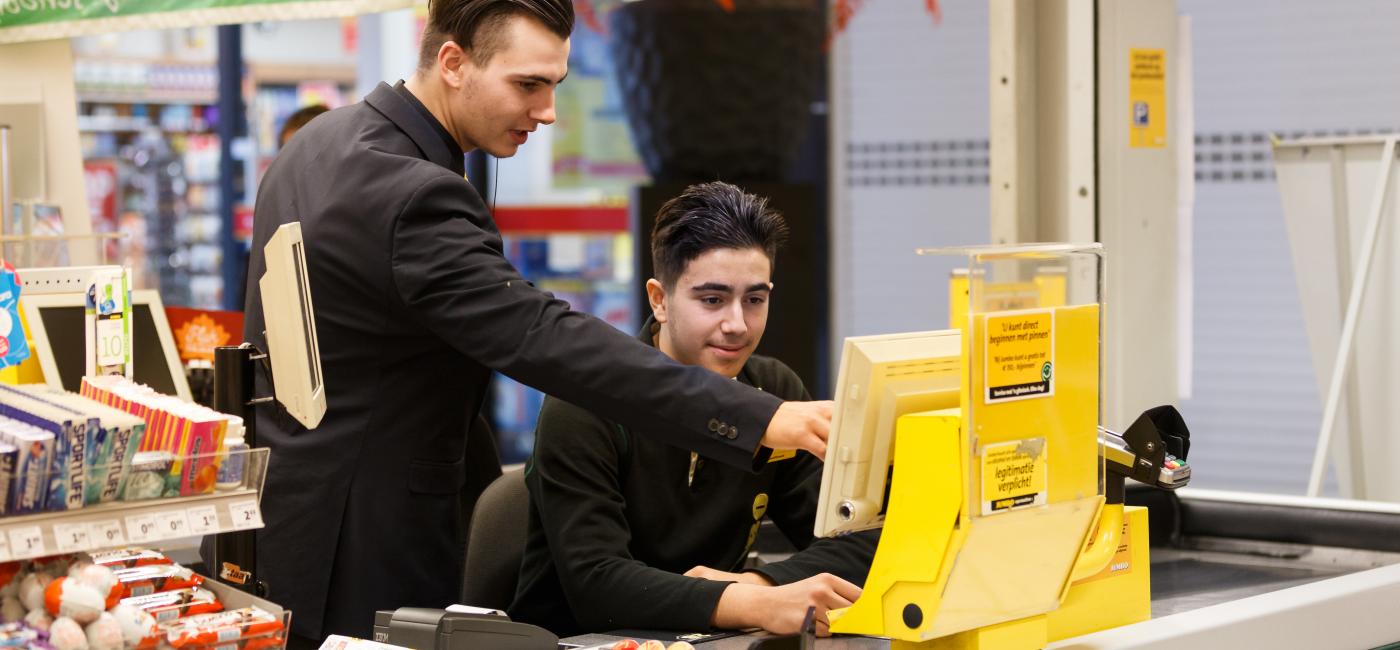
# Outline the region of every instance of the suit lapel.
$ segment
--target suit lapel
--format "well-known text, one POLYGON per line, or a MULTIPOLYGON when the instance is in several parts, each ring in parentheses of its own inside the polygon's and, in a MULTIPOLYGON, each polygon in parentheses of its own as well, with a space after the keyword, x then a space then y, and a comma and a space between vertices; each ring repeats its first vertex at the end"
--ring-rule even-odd
POLYGON ((365 99, 366 103, 378 111, 402 130, 415 144, 429 161, 450 169, 459 168, 461 161, 453 162, 453 155, 432 124, 427 123, 423 115, 387 83, 381 82, 365 99))

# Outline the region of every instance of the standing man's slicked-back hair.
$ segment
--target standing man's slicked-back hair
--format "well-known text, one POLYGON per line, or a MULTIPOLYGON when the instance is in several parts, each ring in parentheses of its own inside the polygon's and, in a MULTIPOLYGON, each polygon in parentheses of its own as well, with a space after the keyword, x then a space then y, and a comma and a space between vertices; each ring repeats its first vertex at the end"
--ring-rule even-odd
POLYGON ((471 58, 473 63, 479 67, 486 65, 494 55, 506 46, 506 35, 503 28, 509 19, 516 16, 526 16, 537 21, 562 39, 569 38, 575 22, 573 0, 430 0, 428 20, 423 34, 418 69, 425 70, 431 68, 442 45, 449 40, 457 43, 471 58))
POLYGON ((776 251, 787 240, 788 228, 781 214, 768 206, 767 199, 750 194, 735 186, 724 182, 711 182, 690 186, 678 196, 666 202, 659 211, 651 234, 651 250, 655 277, 670 292, 689 262, 714 248, 737 249, 758 248, 764 251, 772 265, 775 261, 776 251))

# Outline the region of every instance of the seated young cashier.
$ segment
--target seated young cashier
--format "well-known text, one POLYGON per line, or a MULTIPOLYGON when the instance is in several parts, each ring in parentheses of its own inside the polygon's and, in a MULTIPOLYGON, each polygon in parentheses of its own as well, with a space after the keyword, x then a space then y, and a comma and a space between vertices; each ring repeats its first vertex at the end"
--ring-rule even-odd
MULTIPOLYGON (((753 474, 634 433, 579 406, 550 397, 543 404, 536 431, 535 452, 525 471, 530 500, 527 541, 511 618, 544 627, 562 636, 619 629, 703 631, 715 628, 762 628, 779 634, 797 631, 809 606, 816 606, 819 633, 826 633, 826 610, 849 606, 859 595, 879 538, 877 531, 829 539, 814 539, 813 526, 822 470, 820 461, 805 452, 774 457, 753 474), (765 515, 801 550, 788 559, 745 572, 744 562, 765 515)), ((788 232, 782 218, 761 199, 726 183, 694 185, 660 209, 651 239, 656 276, 645 285, 653 313, 638 336, 679 362, 701 366, 791 401, 811 399, 795 372, 777 360, 752 354, 766 328, 775 251, 788 232)), ((709 422, 716 435, 734 435, 725 422, 709 422)))

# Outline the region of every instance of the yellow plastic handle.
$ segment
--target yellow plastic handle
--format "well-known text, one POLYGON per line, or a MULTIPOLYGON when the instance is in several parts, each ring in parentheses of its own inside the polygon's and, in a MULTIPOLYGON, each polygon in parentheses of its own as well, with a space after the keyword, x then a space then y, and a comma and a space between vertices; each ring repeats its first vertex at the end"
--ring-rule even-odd
POLYGON ((1122 504, 1107 504, 1102 507, 1097 529, 1086 548, 1082 550, 1071 574, 1071 583, 1096 575, 1107 566, 1116 552, 1121 541, 1124 517, 1122 504))

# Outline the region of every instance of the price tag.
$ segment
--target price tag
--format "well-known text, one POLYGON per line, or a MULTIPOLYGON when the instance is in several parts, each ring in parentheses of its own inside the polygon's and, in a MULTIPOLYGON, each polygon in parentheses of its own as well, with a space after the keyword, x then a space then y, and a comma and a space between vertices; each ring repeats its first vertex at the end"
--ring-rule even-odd
POLYGON ((10 560, 11 556, 7 537, 3 535, 0 535, 0 561, 6 561, 10 560))
POLYGON ((93 537, 98 546, 107 547, 115 547, 125 544, 125 536, 120 522, 115 520, 106 520, 93 523, 91 527, 93 537))
POLYGON ((159 537, 163 539, 182 537, 189 535, 189 525, 184 511, 165 512, 161 513, 156 517, 159 537))
POLYGON ((70 524, 54 523, 53 528, 57 549, 61 552, 73 552, 84 551, 92 548, 92 542, 88 525, 84 524, 70 524))
POLYGON ((186 511, 190 534, 203 535, 218 532, 218 521, 216 508, 212 506, 189 507, 186 511))
POLYGON ((142 543, 157 539, 156 532, 157 525, 154 517, 149 514, 125 516, 127 540, 134 543, 142 543))
POLYGON ((108 366, 122 364, 126 362, 126 342, 122 317, 118 314, 114 317, 107 318, 99 317, 95 324, 95 342, 97 346, 97 365, 102 366, 108 366))
POLYGON ((46 554, 43 536, 41 530, 38 526, 28 526, 30 527, 14 528, 9 531, 9 538, 12 554, 19 557, 34 557, 46 554))
POLYGON ((252 499, 228 503, 228 507, 233 529, 238 530, 261 527, 263 523, 257 501, 252 499))

